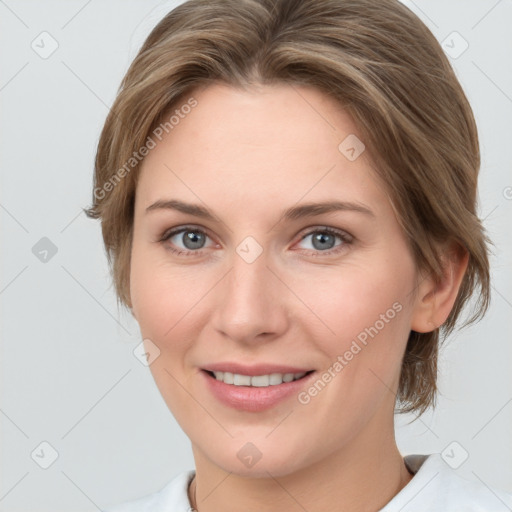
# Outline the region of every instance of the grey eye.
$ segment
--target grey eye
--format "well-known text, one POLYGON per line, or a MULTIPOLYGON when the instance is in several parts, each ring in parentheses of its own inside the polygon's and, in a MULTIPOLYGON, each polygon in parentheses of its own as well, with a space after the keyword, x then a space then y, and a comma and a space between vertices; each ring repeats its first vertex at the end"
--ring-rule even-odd
POLYGON ((200 231, 188 230, 184 230, 181 237, 181 241, 186 249, 192 250, 199 249, 203 248, 206 240, 206 235, 200 231))

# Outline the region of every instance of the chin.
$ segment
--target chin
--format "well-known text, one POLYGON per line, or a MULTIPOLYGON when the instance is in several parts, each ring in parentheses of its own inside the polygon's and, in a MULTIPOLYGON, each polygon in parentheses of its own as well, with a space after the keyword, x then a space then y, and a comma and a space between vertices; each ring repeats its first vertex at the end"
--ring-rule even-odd
POLYGON ((270 438, 264 439, 269 434, 267 429, 258 439, 247 435, 232 439, 227 443, 217 443, 215 450, 211 450, 214 444, 206 440, 202 440, 206 450, 200 449, 204 457, 227 473, 232 473, 241 477, 254 478, 282 477, 298 471, 315 462, 308 457, 303 441, 294 445, 290 444, 286 445, 276 438, 274 443, 270 438))

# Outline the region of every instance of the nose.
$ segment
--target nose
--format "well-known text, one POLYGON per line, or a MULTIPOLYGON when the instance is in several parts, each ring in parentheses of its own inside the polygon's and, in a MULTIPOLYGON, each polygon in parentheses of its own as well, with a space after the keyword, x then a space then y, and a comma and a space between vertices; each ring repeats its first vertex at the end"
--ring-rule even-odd
POLYGON ((240 343, 251 343, 274 339, 282 335, 288 327, 288 319, 286 305, 286 294, 282 284, 273 271, 268 267, 269 262, 264 251, 256 260, 250 263, 246 261, 237 253, 233 254, 231 269, 219 284, 221 288, 212 317, 212 322, 215 329, 222 335, 240 343))

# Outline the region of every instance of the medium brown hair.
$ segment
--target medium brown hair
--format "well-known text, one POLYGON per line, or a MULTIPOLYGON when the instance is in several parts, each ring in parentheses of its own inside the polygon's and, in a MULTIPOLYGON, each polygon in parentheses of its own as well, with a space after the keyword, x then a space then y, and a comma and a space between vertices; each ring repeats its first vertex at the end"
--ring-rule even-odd
POLYGON ((96 155, 92 206, 84 211, 89 217, 101 219, 102 234, 119 304, 131 307, 129 282, 135 194, 140 163, 140 148, 147 147, 150 135, 183 98, 197 87, 220 82, 236 87, 281 83, 314 87, 333 98, 353 117, 388 194, 418 267, 434 276, 441 276, 441 243, 454 242, 469 254, 469 262, 453 309, 443 326, 428 333, 410 332, 402 367, 397 398, 402 412, 415 411, 420 414, 435 403, 440 328, 444 336, 451 331, 468 299, 477 295, 467 324, 483 316, 490 302, 490 286, 487 238, 476 212, 477 182, 480 160, 477 130, 471 107, 442 48, 421 20, 397 0, 204 0, 189 0, 168 13, 150 33, 125 75, 101 134, 96 155))

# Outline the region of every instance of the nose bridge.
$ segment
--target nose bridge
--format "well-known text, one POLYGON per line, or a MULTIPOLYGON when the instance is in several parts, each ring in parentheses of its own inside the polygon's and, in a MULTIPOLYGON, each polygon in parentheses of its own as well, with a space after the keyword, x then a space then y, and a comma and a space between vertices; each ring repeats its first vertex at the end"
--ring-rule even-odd
POLYGON ((264 333, 268 336, 278 334, 285 326, 285 315, 282 301, 276 293, 278 286, 275 276, 267 267, 270 263, 269 259, 264 251, 259 250, 259 254, 254 252, 255 247, 250 245, 239 244, 232 258, 231 270, 224 280, 222 298, 217 307, 215 327, 226 335, 238 341, 249 341, 264 333))

